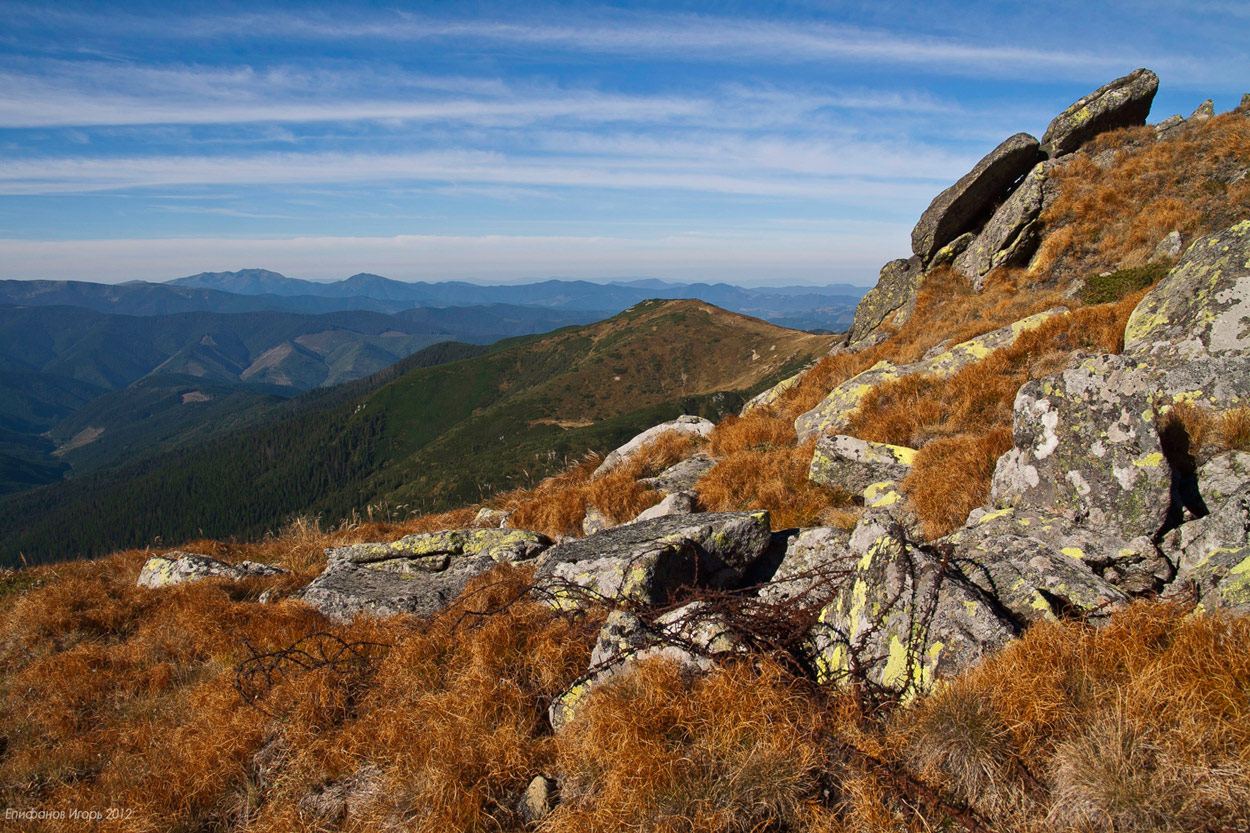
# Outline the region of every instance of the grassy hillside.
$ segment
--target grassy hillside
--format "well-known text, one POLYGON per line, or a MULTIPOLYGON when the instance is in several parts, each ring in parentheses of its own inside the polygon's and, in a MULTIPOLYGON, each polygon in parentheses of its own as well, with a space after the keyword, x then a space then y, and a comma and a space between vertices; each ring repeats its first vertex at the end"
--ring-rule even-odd
POLYGON ((186 448, 10 498, 0 504, 0 563, 39 562, 98 554, 115 548, 196 536, 256 536, 278 527, 294 513, 340 518, 374 504, 396 512, 437 511, 536 480, 592 450, 606 450, 651 425, 690 411, 717 416, 738 409, 747 393, 794 371, 827 350, 832 338, 786 330, 693 301, 643 303, 603 323, 500 344, 484 355, 374 379, 374 385, 310 396, 263 423, 192 448, 186 448))

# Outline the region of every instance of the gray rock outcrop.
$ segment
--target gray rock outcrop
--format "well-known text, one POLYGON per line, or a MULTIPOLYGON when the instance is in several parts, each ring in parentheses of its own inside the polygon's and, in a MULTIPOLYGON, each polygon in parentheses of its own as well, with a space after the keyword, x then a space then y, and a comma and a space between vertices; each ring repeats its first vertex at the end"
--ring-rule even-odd
POLYGON ((272 566, 249 561, 244 561, 234 566, 208 556, 180 551, 171 551, 162 555, 150 557, 145 563, 135 585, 153 589, 208 578, 220 578, 230 580, 239 580, 250 577, 277 575, 287 571, 272 566))
POLYGON ((876 285, 864 295, 857 306, 852 326, 847 337, 847 344, 856 344, 878 328, 892 313, 903 310, 895 320, 898 325, 904 322, 914 310, 918 291, 923 280, 924 272, 920 258, 914 256, 909 259, 898 259, 888 262, 881 270, 876 285))
POLYGON ((1040 214, 1042 209, 1044 188, 1048 168, 1046 163, 1039 163, 1030 171, 1008 199, 998 208, 984 228, 959 256, 954 259, 954 269, 973 280, 974 289, 981 290, 985 275, 993 269, 1027 262, 1040 244, 1040 214))
POLYGON ((609 453, 592 475, 592 479, 603 476, 615 468, 631 459, 642 447, 667 433, 674 433, 679 435, 706 438, 715 426, 711 421, 697 416, 683 415, 677 419, 657 425, 637 435, 626 443, 609 453))
POLYGON ((327 568, 303 590, 303 600, 335 620, 347 621, 362 613, 384 616, 400 614, 432 615, 451 604, 463 591, 469 581, 500 563, 531 560, 553 543, 540 534, 524 530, 466 529, 411 535, 390 543, 371 543, 326 549, 327 568))
POLYGON ((1159 83, 1157 75, 1149 70, 1142 68, 1109 83, 1076 101, 1053 119, 1042 139, 1041 150, 1052 159, 1075 151, 1083 144, 1101 133, 1120 128, 1145 124, 1159 83))
POLYGON ((675 590, 683 586, 734 587, 769 546, 771 535, 768 511, 675 515, 632 523, 556 545, 545 553, 535 578, 537 596, 556 606, 578 606, 595 599, 652 604, 668 601, 675 590))
POLYGON ((1009 138, 980 160, 972 170, 934 199, 913 229, 911 237, 913 253, 927 264, 941 248, 966 232, 972 231, 991 214, 994 208, 1010 194, 1013 187, 1040 159, 1038 139, 1022 132, 1009 138))
POLYGON ((1245 486, 1211 514, 1180 526, 1165 539, 1164 547, 1177 554, 1178 574, 1169 594, 1174 595, 1192 592, 1199 604, 1208 609, 1221 608, 1250 612, 1250 486, 1245 486))

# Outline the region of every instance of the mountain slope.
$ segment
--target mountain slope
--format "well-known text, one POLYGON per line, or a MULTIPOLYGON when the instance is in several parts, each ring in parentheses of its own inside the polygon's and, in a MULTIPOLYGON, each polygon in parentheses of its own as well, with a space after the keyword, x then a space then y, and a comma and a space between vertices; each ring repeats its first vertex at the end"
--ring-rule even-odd
POLYGON ((644 302, 605 322, 500 344, 485 355, 412 371, 376 389, 345 397, 331 389, 292 404, 283 416, 209 443, 0 501, 0 560, 11 561, 21 552, 40 561, 77 557, 154 539, 173 540, 201 533, 215 536, 258 535, 297 512, 340 518, 363 506, 381 501, 428 508, 448 505, 539 476, 590 449, 605 450, 652 423, 689 411, 718 414, 738 409, 744 394, 725 396, 722 391, 750 392, 793 371, 828 350, 831 338, 782 329, 694 301, 644 302))

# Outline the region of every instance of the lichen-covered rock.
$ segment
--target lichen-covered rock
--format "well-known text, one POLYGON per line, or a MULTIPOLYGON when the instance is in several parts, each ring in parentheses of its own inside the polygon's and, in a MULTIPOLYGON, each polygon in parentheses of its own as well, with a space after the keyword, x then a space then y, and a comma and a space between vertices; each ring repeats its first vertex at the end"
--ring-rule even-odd
POLYGON ((170 551, 162 555, 150 557, 145 563, 135 585, 153 589, 208 578, 219 578, 234 580, 255 576, 278 575, 286 570, 246 560, 235 566, 204 555, 177 551, 170 551))
POLYGON ((1215 116, 1214 104, 1212 99, 1207 99, 1198 106, 1189 117, 1189 121, 1196 123, 1201 123, 1207 121, 1215 116))
POLYGON ((799 442, 804 442, 823 433, 835 433, 844 428, 862 399, 877 385, 900 377, 899 367, 887 361, 882 361, 837 386, 813 409, 799 416, 794 423, 799 442))
POLYGON ((1158 534, 1166 521, 1170 500, 1171 474, 1153 423, 1150 385, 1136 367, 1119 356, 1096 356, 1060 373, 1024 384, 1014 402, 1014 448, 999 459, 992 482, 991 497, 996 506, 1059 515, 1126 540, 1158 534))
POLYGON ((817 443, 809 469, 808 478, 814 482, 855 494, 864 491, 869 485, 884 481, 901 480, 909 474, 916 454, 914 449, 881 443, 870 442, 843 435, 822 435, 817 443))
POLYGON ((853 344, 860 341, 874 331, 893 313, 902 309, 900 324, 914 311, 916 296, 923 279, 924 272, 919 257, 899 259, 888 262, 881 270, 877 284, 862 298, 857 306, 853 323, 848 335, 848 343, 853 344))
POLYGON ((696 483, 715 466, 716 461, 708 455, 700 453, 692 456, 670 467, 654 477, 640 480, 641 484, 664 495, 694 490, 696 483))
POLYGON ((1125 354, 1151 366, 1156 388, 1176 398, 1180 397, 1222 410, 1250 401, 1250 274, 1250 220, 1246 220, 1218 233, 1201 238, 1193 243, 1177 265, 1138 304, 1128 322, 1125 335, 1125 354))
POLYGON ((588 505, 582 522, 582 529, 583 535, 589 536, 615 527, 617 524, 606 514, 593 505, 588 505))
POLYGON ((1167 139, 1173 136, 1181 128, 1185 126, 1186 122, 1185 118, 1180 114, 1175 114, 1157 123, 1154 128, 1156 139, 1167 139))
POLYGON ((1027 134, 1021 133, 1010 137, 979 161, 971 171, 936 197, 920 218, 911 234, 912 252, 927 264, 941 248, 965 232, 971 231, 992 212, 993 208, 1009 194, 1015 183, 1033 167, 1040 157, 1038 140, 1027 134))
POLYGON ((667 516, 689 514, 694 513, 697 495, 694 491, 678 491, 667 495, 661 502, 643 511, 628 523, 637 523, 667 516))
POLYGON ((639 663, 649 660, 661 660, 673 663, 686 675, 706 674, 714 668, 712 655, 737 650, 738 642, 723 620, 708 614, 696 603, 673 610, 658 620, 652 628, 635 613, 622 610, 612 610, 601 629, 591 655, 589 668, 585 676, 554 700, 548 710, 549 721, 557 733, 574 719, 594 690, 610 681, 628 675, 639 663))
POLYGON ((1169 594, 1195 593, 1200 604, 1206 609, 1225 608, 1250 613, 1250 486, 1242 488, 1209 516, 1184 524, 1164 538, 1164 547, 1174 553, 1178 563, 1178 572, 1169 594))
POLYGON ((1130 596, 1155 592, 1173 578, 1175 570, 1149 537, 1141 536, 1127 540, 1074 523, 1071 519, 1051 514, 1002 509, 990 511, 979 510, 971 514, 966 528, 952 534, 977 541, 987 536, 1009 536, 1029 538, 1058 555, 1078 560, 1092 573, 1130 596))
POLYGON ((815 527, 800 530, 788 540, 784 555, 769 581, 759 587, 757 594, 761 600, 771 604, 778 604, 788 600, 802 597, 805 604, 826 604, 841 587, 841 581, 859 558, 849 551, 850 531, 833 527, 815 527))
POLYGON ((1222 504, 1244 487, 1250 484, 1250 453, 1235 451, 1217 456, 1203 464, 1197 473, 1197 483, 1204 503, 1209 511, 1217 510, 1222 504))
POLYGON ((929 691, 938 679, 956 674, 1006 644, 1018 631, 1013 622, 999 614, 985 594, 956 571, 944 568, 941 561, 889 535, 883 535, 865 551, 834 601, 824 608, 811 637, 818 677, 822 681, 835 681, 854 671, 864 674, 870 682, 911 695, 929 691))
POLYGON ((1075 102, 1053 119, 1042 139, 1041 148, 1049 157, 1054 158, 1073 152, 1087 141, 1104 132, 1120 128, 1145 124, 1159 83, 1158 77, 1150 70, 1141 68, 1100 88, 1075 102))
POLYGON ((756 395, 745 404, 739 412, 739 416, 745 416, 755 411, 769 408, 779 400, 784 393, 797 385, 805 374, 806 369, 779 382, 774 386, 763 391, 756 395))
POLYGON ((619 465, 629 460, 645 445, 656 440, 666 433, 674 433, 679 435, 706 438, 715 426, 711 421, 697 416, 683 415, 677 419, 657 425, 637 435, 626 443, 609 453, 592 475, 592 479, 601 477, 619 465))
POLYGON ((556 606, 579 606, 593 598, 649 604, 667 602, 673 591, 682 586, 735 587, 755 561, 766 551, 772 538, 768 511, 676 515, 628 524, 587 537, 558 544, 545 553, 536 575, 536 592, 543 599, 556 606))
POLYGON ((1167 258, 1175 258, 1179 257, 1183 250, 1182 237, 1178 230, 1173 230, 1162 239, 1156 247, 1151 260, 1159 260, 1167 258))
POLYGON ((981 290, 986 275, 993 269, 1027 262, 1040 242, 1040 215, 1043 199, 1043 188, 1047 175, 1047 163, 1039 163, 1030 171, 1008 199, 997 209, 986 225, 961 255, 954 259, 954 269, 972 279, 975 290, 981 290))
POLYGON ((952 563, 970 581, 1001 605, 1021 627, 1040 620, 1053 621, 1064 618, 1104 617, 1129 600, 1124 592, 1094 572, 1085 561, 1086 549, 1061 545, 1062 539, 1050 538, 1039 529, 1015 523, 1015 518, 1006 516, 957 531, 940 542, 952 546, 952 563))
POLYGON ((823 434, 835 434, 845 428, 862 399, 876 386, 884 382, 915 374, 928 374, 944 377, 953 375, 964 367, 987 357, 995 350, 1011 345, 1023 333, 1036 328, 1050 318, 1068 311, 1066 307, 1056 307, 1034 315, 956 345, 937 355, 909 365, 897 366, 887 361, 882 361, 834 388, 821 403, 796 419, 795 426, 799 441, 803 442, 823 434))
POLYGON ((412 535, 390 543, 369 543, 326 549, 327 568, 303 590, 302 597, 309 604, 335 620, 346 621, 361 613, 385 616, 405 613, 431 615, 451 604, 462 592, 469 581, 499 563, 530 560, 542 552, 553 543, 543 535, 525 530, 467 529, 412 535))
POLYGON ((476 528, 504 528, 507 524, 513 512, 494 509, 486 507, 481 507, 472 522, 472 526, 476 528))
POLYGON ((927 271, 931 271, 941 266, 952 263, 958 257, 965 252, 975 239, 977 235, 973 232, 966 232, 944 246, 935 253, 927 265, 927 271))

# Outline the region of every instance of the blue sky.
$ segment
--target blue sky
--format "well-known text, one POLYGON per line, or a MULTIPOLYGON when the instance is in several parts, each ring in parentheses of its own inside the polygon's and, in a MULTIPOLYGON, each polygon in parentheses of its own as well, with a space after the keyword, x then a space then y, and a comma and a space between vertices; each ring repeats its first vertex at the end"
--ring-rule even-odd
POLYGON ((1162 76, 1151 121, 1192 110, 1206 97, 1227 111, 1250 87, 1250 4, 1234 2, 986 3, 807 2, 670 3, 153 4, 0 4, 0 278, 162 280, 200 271, 261 267, 316 280, 369 271, 405 280, 652 277, 755 283, 872 283, 882 262, 909 253, 909 230, 930 199, 1002 139, 1021 130, 1040 136, 1055 113, 1093 88, 1143 65, 1162 76))

